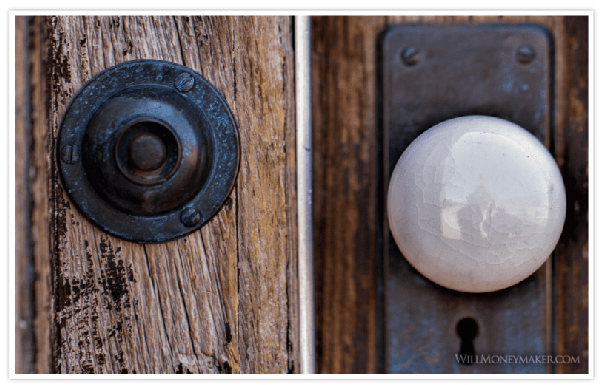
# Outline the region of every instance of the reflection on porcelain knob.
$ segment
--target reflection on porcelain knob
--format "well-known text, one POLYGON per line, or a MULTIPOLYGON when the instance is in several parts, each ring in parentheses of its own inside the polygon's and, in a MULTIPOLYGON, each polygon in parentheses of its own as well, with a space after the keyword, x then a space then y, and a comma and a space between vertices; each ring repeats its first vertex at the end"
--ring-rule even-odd
POLYGON ((539 140, 522 128, 505 120, 483 116, 469 116, 447 120, 429 129, 408 146, 397 163, 390 181, 387 204, 390 229, 401 252, 411 265, 427 278, 447 288, 465 292, 491 292, 511 286, 528 277, 544 263, 555 247, 562 231, 566 210, 565 188, 558 168, 553 158, 539 140))

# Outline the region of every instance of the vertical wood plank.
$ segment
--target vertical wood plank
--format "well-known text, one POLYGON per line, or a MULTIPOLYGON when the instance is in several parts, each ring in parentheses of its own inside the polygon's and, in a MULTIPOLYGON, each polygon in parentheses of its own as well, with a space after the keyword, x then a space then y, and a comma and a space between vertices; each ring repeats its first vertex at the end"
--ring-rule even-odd
POLYGON ((34 350, 32 288, 32 281, 33 265, 31 249, 31 234, 29 230, 31 225, 30 186, 30 179, 28 175, 30 136, 31 128, 29 116, 29 43, 29 21, 27 17, 17 16, 15 20, 15 108, 15 180, 16 184, 15 205, 16 214, 15 219, 15 254, 15 294, 15 318, 15 373, 34 373, 34 350))
POLYGON ((293 306, 296 248, 296 218, 290 208, 295 206, 295 154, 292 24, 289 17, 53 17, 51 49, 52 91, 51 117, 54 142, 62 118, 72 97, 85 82, 107 67, 133 59, 162 59, 185 65, 199 72, 221 92, 231 108, 240 132, 242 160, 237 184, 224 206, 202 229, 178 240, 156 245, 139 245, 110 236, 88 222, 69 201, 57 177, 53 186, 56 196, 56 257, 54 291, 55 352, 53 371, 61 373, 291 373, 298 358, 293 306))
POLYGON ((376 350, 377 328, 376 320, 377 300, 378 207, 377 90, 377 38, 386 22, 385 17, 313 17, 313 24, 313 170, 315 241, 315 272, 317 368, 319 373, 377 373, 378 358, 376 350))
POLYGON ((556 254, 556 291, 555 300, 557 304, 556 319, 556 354, 579 356, 580 364, 556 365, 556 373, 589 373, 589 330, 589 282, 588 234, 589 224, 589 169, 588 68, 588 17, 564 17, 564 71, 562 75, 564 93, 557 95, 562 103, 563 116, 560 125, 561 131, 557 133, 557 157, 567 190, 567 213, 564 230, 556 254))
POLYGON ((17 217, 22 216, 29 222, 26 230, 29 253, 28 263, 32 275, 25 290, 29 290, 28 303, 31 313, 32 358, 31 369, 32 373, 51 373, 51 327, 52 291, 51 287, 52 271, 52 240, 50 236, 53 225, 51 220, 53 207, 51 185, 52 176, 51 157, 52 145, 50 139, 50 125, 48 121, 48 49, 47 45, 48 29, 50 20, 44 17, 29 17, 28 22, 28 63, 24 63, 28 72, 27 92, 28 100, 23 103, 28 105, 26 151, 27 166, 24 172, 28 182, 26 194, 29 213, 17 212, 17 217))
POLYGON ((50 337, 51 279, 51 241, 49 236, 51 211, 51 193, 49 189, 51 176, 49 152, 49 135, 47 117, 47 88, 46 57, 47 19, 18 16, 15 19, 16 98, 15 133, 16 220, 15 227, 16 238, 15 273, 16 292, 15 373, 49 373, 51 358, 50 337))

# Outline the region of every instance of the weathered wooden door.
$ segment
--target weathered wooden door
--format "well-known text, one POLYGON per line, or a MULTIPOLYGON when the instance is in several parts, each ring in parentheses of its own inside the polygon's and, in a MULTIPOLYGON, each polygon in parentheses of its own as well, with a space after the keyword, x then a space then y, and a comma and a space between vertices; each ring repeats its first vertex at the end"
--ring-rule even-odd
POLYGON ((16 17, 17 76, 18 242, 17 267, 17 373, 296 373, 299 369, 298 341, 295 95, 293 17, 236 17, 55 16, 49 17, 16 17), (91 224, 68 199, 58 174, 54 155, 58 130, 67 107, 82 85, 108 67, 134 59, 160 59, 184 65, 200 73, 217 88, 231 108, 238 127, 242 153, 237 183, 221 210, 202 229, 175 241, 150 245, 136 244, 111 236, 91 224))

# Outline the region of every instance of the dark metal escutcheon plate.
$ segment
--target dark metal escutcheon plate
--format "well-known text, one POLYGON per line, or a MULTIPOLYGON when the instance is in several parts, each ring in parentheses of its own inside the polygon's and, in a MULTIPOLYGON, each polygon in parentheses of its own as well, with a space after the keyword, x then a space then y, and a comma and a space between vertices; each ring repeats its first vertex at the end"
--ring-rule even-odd
POLYGON ((199 74, 188 68, 174 63, 157 60, 136 60, 117 65, 100 73, 85 85, 74 98, 64 117, 57 142, 57 160, 64 187, 72 201, 89 220, 113 235, 139 243, 157 243, 175 239, 198 229, 218 211, 233 187, 238 171, 240 155, 239 136, 232 113, 221 94, 199 74))
MULTIPOLYGON (((402 25, 391 28, 384 34, 381 48, 382 68, 383 170, 385 195, 391 174, 401 154, 418 135, 436 124, 451 118, 469 115, 487 115, 509 120, 528 130, 548 146, 551 132, 552 38, 544 28, 536 25, 514 25, 480 24, 476 25, 402 25)), ((383 254, 385 294, 385 320, 384 339, 387 373, 548 373, 551 365, 498 362, 500 356, 550 354, 551 282, 549 278, 550 264, 546 263, 536 273, 515 286, 493 293, 461 293, 444 288, 424 278, 404 259, 390 234, 386 219, 383 228, 383 254), (475 320, 477 336, 472 340, 475 356, 495 357, 493 363, 460 364, 455 356, 461 352, 461 342, 457 328, 460 319, 475 320)))

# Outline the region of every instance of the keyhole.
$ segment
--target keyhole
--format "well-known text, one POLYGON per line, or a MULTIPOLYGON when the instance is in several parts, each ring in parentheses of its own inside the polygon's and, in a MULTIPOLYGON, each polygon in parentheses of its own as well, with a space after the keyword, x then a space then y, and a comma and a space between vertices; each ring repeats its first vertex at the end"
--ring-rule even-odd
POLYGON ((456 330, 457 334, 461 340, 459 355, 464 358, 458 361, 462 364, 470 365, 474 362, 475 358, 474 340, 478 335, 478 324, 473 318, 467 317, 468 318, 463 318, 457 323, 456 330))

